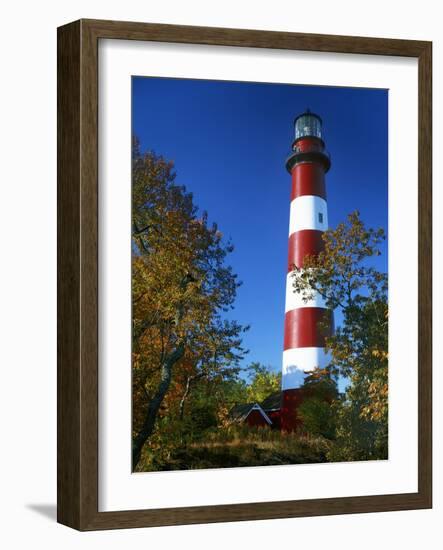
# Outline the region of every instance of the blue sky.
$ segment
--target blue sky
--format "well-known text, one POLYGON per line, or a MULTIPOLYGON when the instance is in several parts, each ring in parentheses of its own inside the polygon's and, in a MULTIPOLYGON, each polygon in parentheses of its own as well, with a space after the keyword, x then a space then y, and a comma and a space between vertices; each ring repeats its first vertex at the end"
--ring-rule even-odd
MULTIPOLYGON (((308 108, 322 117, 324 139, 332 160, 332 166, 326 177, 329 223, 330 227, 335 226, 353 210, 358 209, 366 225, 376 228, 383 227, 387 235, 388 161, 388 90, 324 87, 277 84, 133 77, 133 133, 139 137, 142 150, 150 149, 175 162, 177 181, 194 194, 195 203, 208 213, 210 221, 216 221, 223 234, 232 239, 235 250, 228 260, 243 283, 239 290, 232 317, 252 327, 243 340, 250 352, 245 363, 258 361, 281 369, 291 176, 285 170, 285 160, 294 137, 293 118, 308 108)), ((379 258, 374 259, 375 267, 387 272, 387 240, 379 258)))

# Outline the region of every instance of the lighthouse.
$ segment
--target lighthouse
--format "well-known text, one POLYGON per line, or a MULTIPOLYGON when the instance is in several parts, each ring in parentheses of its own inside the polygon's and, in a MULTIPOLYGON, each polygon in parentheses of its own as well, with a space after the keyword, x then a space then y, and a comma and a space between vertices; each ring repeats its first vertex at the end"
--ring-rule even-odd
POLYGON ((294 431, 301 423, 296 411, 303 400, 303 382, 307 374, 317 368, 324 368, 329 361, 325 348, 326 325, 332 330, 333 321, 332 312, 326 308, 324 300, 320 294, 316 293, 306 302, 301 294, 294 292, 294 279, 292 275, 294 267, 303 269, 305 258, 309 255, 318 255, 323 249, 324 243, 321 235, 328 227, 328 218, 326 197, 325 176, 330 167, 330 159, 325 150, 321 118, 308 110, 294 119, 295 138, 292 144, 292 151, 286 162, 286 167, 292 178, 290 204, 288 260, 286 279, 286 293, 284 327, 284 346, 282 366, 282 386, 280 416, 281 429, 285 431, 294 431))

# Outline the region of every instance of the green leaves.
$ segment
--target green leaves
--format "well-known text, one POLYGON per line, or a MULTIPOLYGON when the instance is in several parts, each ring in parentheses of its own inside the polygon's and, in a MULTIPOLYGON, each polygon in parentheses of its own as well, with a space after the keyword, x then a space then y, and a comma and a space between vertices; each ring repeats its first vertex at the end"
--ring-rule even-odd
POLYGON ((298 410, 298 412, 303 422, 303 431, 314 436, 320 436, 330 439, 335 439, 336 423, 336 417, 334 409, 331 405, 338 397, 338 392, 335 378, 332 373, 330 368, 321 369, 317 368, 306 376, 302 387, 304 398, 298 410))
MULTIPOLYGON (((336 422, 336 441, 329 456, 333 460, 355 460, 387 457, 388 395, 388 274, 377 271, 371 263, 371 258, 380 254, 379 245, 385 237, 382 229, 366 228, 357 211, 350 214, 346 221, 324 233, 324 252, 306 259, 303 270, 295 268, 293 273, 294 289, 308 299, 316 292, 323 296, 329 309, 341 308, 343 322, 333 335, 326 339, 326 346, 332 357, 330 372, 348 378, 349 385, 344 396, 333 405, 336 422)), ((310 419, 314 418, 311 410, 310 419)))
POLYGON ((305 258, 304 268, 298 268, 294 265, 293 280, 294 291, 301 293, 309 300, 314 291, 319 292, 325 299, 328 306, 332 309, 339 307, 345 308, 364 294, 371 300, 386 299, 387 289, 387 275, 376 271, 368 262, 369 258, 381 254, 378 246, 385 238, 383 230, 366 229, 360 218, 359 211, 349 214, 347 221, 339 224, 336 229, 331 229, 323 233, 324 250, 317 255, 305 258))
POLYGON ((150 438, 152 424, 158 425, 158 419, 172 420, 186 413, 186 405, 199 385, 231 378, 238 374, 239 362, 247 351, 242 348, 242 334, 247 329, 236 322, 224 320, 221 313, 232 308, 240 282, 226 261, 233 249, 232 242, 225 243, 217 225, 209 223, 207 212, 200 213, 191 193, 183 186, 177 184, 173 163, 150 151, 142 153, 135 138, 133 147, 132 198, 132 256, 133 426, 135 439, 140 440, 140 432, 150 438), (154 398, 158 402, 156 408, 152 406, 154 398), (149 421, 146 415, 156 416, 149 421))
POLYGON ((271 368, 256 362, 249 364, 248 369, 250 373, 250 382, 247 387, 247 401, 253 403, 260 403, 272 394, 279 391, 281 387, 281 373, 273 371, 271 368))

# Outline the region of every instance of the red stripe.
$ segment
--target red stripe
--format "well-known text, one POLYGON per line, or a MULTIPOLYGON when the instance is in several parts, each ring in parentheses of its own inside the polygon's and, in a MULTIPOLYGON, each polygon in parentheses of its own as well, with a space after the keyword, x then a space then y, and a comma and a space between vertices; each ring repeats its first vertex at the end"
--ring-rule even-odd
POLYGON ((304 137, 303 139, 299 139, 296 144, 297 149, 301 151, 308 151, 306 152, 314 151, 318 151, 322 152, 324 150, 324 146, 320 140, 316 138, 304 137))
POLYGON ((332 334, 333 326, 333 318, 332 313, 329 309, 320 308, 302 307, 287 312, 285 316, 284 335, 284 350, 305 347, 325 347, 325 337, 332 334), (319 323, 328 322, 330 327, 322 327, 319 323))
POLYGON ((300 196, 307 195, 315 195, 326 199, 324 168, 320 163, 308 162, 300 163, 295 165, 292 171, 292 182, 291 201, 300 196))
POLYGON ((288 253, 288 272, 293 271, 294 265, 299 268, 304 266, 304 260, 307 255, 315 256, 320 252, 324 250, 324 242, 322 238, 323 231, 308 229, 310 230, 302 230, 292 233, 289 238, 288 253))

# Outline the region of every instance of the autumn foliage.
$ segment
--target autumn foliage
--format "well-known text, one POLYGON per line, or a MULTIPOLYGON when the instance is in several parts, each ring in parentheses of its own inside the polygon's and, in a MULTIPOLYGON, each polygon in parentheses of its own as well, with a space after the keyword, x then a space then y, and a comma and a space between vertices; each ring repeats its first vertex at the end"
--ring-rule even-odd
POLYGON ((332 336, 326 338, 326 347, 331 355, 330 371, 332 376, 341 376, 349 380, 346 392, 332 403, 335 420, 335 443, 330 454, 331 460, 362 460, 387 458, 388 446, 388 282, 386 273, 376 270, 371 261, 372 257, 380 255, 379 245, 385 238, 383 230, 367 229, 362 221, 358 212, 352 212, 346 221, 323 233, 324 251, 317 256, 306 259, 303 270, 295 267, 293 274, 294 291, 303 293, 306 300, 315 291, 321 294, 330 308, 341 310, 343 321, 332 336))
POLYGON ((232 307, 239 283, 230 266, 224 262, 233 249, 231 244, 223 241, 221 233, 215 224, 209 224, 206 213, 200 213, 193 201, 193 196, 182 186, 176 185, 173 164, 150 152, 142 154, 136 140, 133 149, 132 244, 132 296, 133 400, 133 468, 137 466, 144 446, 161 420, 170 417, 183 418, 187 400, 197 384, 204 382, 207 388, 235 377, 239 370, 239 361, 245 353, 241 345, 241 334, 246 329, 236 322, 227 320, 221 315, 232 307))
POLYGON ((333 335, 327 338, 327 347, 331 353, 331 363, 325 370, 312 372, 305 380, 304 395, 308 396, 299 410, 304 425, 302 433, 287 434, 265 428, 247 430, 246 426, 233 424, 230 412, 234 405, 262 402, 280 391, 281 378, 278 370, 255 362, 245 368, 246 353, 241 340, 247 327, 232 319, 232 311, 240 282, 228 263, 233 247, 204 211, 199 210, 191 193, 177 183, 173 164, 151 151, 142 152, 134 139, 132 158, 132 412, 132 455, 134 471, 313 462, 332 460, 363 460, 387 457, 388 386, 388 329, 387 276, 371 267, 370 258, 378 254, 378 245, 384 237, 382 232, 366 229, 358 214, 352 214, 346 222, 324 233, 325 249, 318 257, 307 258, 303 270, 294 267, 294 291, 303 293, 307 300, 313 291, 320 292, 331 309, 341 309, 343 321, 333 335), (348 379, 346 393, 338 394, 336 382, 338 375, 348 379))

